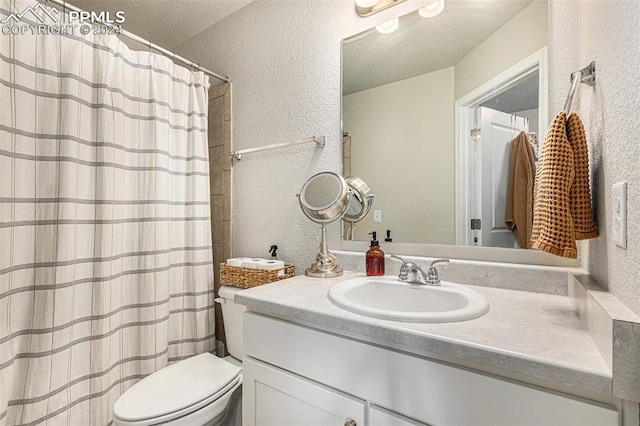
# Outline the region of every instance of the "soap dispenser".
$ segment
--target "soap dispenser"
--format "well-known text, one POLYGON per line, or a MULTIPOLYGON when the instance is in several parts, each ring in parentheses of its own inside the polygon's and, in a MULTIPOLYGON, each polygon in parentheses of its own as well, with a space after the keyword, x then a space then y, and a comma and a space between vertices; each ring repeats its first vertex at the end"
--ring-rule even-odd
POLYGON ((379 243, 376 237, 377 235, 375 231, 368 234, 372 235, 372 239, 370 249, 366 253, 366 272, 367 276, 383 276, 385 273, 385 261, 384 252, 380 248, 379 243))

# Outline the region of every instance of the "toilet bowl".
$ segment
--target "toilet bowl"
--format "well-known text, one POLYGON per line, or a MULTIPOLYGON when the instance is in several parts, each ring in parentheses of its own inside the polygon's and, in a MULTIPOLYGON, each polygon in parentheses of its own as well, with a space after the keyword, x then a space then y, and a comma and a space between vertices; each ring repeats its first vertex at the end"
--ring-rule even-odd
POLYGON ((237 408, 229 412, 230 402, 240 400, 234 395, 241 391, 242 377, 241 360, 244 354, 242 348, 242 315, 245 310, 244 306, 236 305, 233 300, 235 293, 241 289, 223 286, 219 290, 220 298, 216 300, 222 307, 228 350, 231 355, 223 359, 207 353, 197 355, 165 367, 141 380, 119 397, 114 406, 113 412, 114 426, 149 426, 156 425, 187 426, 228 424, 241 424, 240 419, 230 419, 229 416, 238 416, 241 411, 237 408))

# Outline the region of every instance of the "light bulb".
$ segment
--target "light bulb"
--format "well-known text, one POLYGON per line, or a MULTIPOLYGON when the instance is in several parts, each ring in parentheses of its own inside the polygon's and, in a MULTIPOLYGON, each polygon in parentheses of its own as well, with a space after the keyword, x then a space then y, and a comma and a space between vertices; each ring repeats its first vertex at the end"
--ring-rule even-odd
POLYGON ((398 17, 393 19, 385 22, 377 26, 376 25, 376 29, 379 33, 386 34, 391 33, 398 29, 399 25, 399 21, 398 17))
POLYGON ((378 3, 379 0, 355 0, 355 2, 358 7, 365 8, 370 8, 374 6, 378 3))
POLYGON ((444 0, 440 0, 438 1, 432 1, 426 6, 418 10, 420 16, 426 18, 430 18, 436 16, 442 12, 444 8, 444 0))

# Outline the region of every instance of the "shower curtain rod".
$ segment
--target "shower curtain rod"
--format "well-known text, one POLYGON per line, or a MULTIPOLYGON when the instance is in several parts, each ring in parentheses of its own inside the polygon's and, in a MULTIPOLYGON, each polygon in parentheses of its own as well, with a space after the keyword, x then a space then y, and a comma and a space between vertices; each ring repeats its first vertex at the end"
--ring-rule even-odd
MULTIPOLYGON (((180 61, 190 67, 192 67, 224 82, 229 83, 230 79, 227 77, 222 76, 202 66, 160 46, 155 44, 150 41, 128 31, 122 29, 121 35, 147 46, 152 49, 174 60, 180 61)), ((45 0, 45 3, 51 2, 65 9, 72 10, 76 12, 84 12, 83 10, 66 2, 65 0, 45 0)), ((111 24, 97 21, 101 24, 110 27, 114 26, 111 24)))

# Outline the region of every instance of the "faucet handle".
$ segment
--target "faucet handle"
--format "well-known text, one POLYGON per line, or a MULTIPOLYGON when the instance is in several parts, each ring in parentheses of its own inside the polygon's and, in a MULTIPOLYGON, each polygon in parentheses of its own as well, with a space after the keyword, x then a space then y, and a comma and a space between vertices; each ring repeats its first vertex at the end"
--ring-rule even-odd
POLYGON ((439 265, 443 265, 445 266, 449 265, 450 261, 449 259, 437 259, 433 261, 432 261, 429 267, 429 269, 434 268, 439 265))
POLYGON ((408 263, 406 260, 399 256, 395 255, 390 255, 391 258, 394 258, 401 261, 403 264, 403 266, 408 263))
POLYGON ((437 259, 432 261, 428 270, 427 275, 427 283, 433 285, 438 285, 441 283, 436 266, 441 265, 445 266, 450 264, 449 259, 437 259))
POLYGON ((406 260, 399 256, 395 255, 390 255, 390 257, 401 261, 402 263, 399 273, 398 280, 403 282, 407 281, 408 277, 409 270, 412 264, 411 262, 407 262, 406 260))

